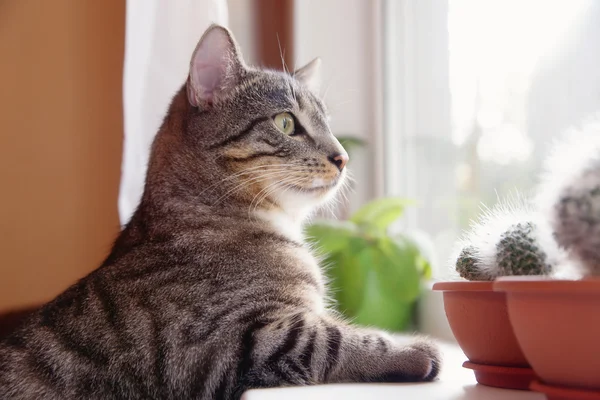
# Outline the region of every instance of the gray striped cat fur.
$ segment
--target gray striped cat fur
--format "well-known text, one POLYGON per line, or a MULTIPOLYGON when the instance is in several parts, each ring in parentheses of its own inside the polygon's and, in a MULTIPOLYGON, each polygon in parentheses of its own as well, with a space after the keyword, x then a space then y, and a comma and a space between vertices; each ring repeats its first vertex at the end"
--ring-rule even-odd
POLYGON ((292 74, 247 67, 229 30, 213 25, 204 34, 192 56, 189 79, 175 95, 152 147, 144 193, 136 212, 124 228, 104 264, 43 307, 18 330, 0 344, 0 399, 238 399, 245 389, 340 382, 383 382, 432 381, 439 372, 440 356, 435 344, 424 338, 395 336, 376 330, 351 326, 328 309, 327 290, 322 270, 302 236, 302 223, 315 209, 331 199, 346 179, 345 152, 330 130, 326 108, 314 89, 319 66, 318 59, 292 74), (292 114, 296 127, 291 135, 282 134, 272 118, 283 111, 292 114))

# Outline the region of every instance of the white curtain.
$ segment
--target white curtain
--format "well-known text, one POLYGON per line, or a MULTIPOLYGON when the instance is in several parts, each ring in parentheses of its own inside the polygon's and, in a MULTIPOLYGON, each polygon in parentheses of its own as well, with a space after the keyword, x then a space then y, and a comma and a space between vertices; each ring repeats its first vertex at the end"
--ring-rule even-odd
POLYGON ((189 62, 193 49, 204 31, 211 23, 228 24, 227 0, 127 0, 126 15, 126 31, 123 91, 124 101, 124 143, 121 182, 119 200, 119 211, 121 223, 126 224, 136 208, 142 193, 150 147, 155 134, 161 123, 172 97, 187 77, 189 62))

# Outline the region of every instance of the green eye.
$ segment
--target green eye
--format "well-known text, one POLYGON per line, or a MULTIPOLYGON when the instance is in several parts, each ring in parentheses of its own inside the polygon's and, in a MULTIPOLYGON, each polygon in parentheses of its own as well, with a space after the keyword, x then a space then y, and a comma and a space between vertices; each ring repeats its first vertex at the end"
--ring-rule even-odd
POLYGON ((289 113, 286 112, 278 114, 274 117, 274 122, 277 128, 284 134, 289 135, 293 134, 295 129, 295 124, 293 116, 289 113))

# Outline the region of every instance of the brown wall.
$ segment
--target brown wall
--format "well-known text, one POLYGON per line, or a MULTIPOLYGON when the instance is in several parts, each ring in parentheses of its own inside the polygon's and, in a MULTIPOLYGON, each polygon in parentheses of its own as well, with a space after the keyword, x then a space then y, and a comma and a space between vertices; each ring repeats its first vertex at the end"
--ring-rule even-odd
POLYGON ((125 0, 90 1, 86 0, 0 0, 0 312, 47 301, 98 265, 106 254, 118 230, 117 201, 120 168, 122 133, 122 83, 125 0))
POLYGON ((260 65, 265 67, 282 70, 285 62, 285 68, 293 72, 295 68, 294 47, 294 19, 293 15, 294 5, 294 0, 254 0, 255 11, 256 43, 260 65))

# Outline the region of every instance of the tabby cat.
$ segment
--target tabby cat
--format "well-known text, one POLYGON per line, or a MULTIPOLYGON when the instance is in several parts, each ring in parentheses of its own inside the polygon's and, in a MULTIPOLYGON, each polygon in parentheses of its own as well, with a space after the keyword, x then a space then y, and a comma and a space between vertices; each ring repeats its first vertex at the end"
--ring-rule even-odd
POLYGON ((175 96, 152 147, 144 193, 137 210, 116 241, 104 264, 38 311, 23 326, 0 345, 0 399, 238 399, 246 389, 337 382, 383 382, 432 381, 439 372, 440 359, 436 346, 423 338, 396 337, 379 331, 351 326, 327 309, 326 288, 321 269, 302 238, 301 223, 314 208, 331 198, 345 179, 348 156, 330 131, 326 108, 317 95, 319 59, 291 74, 252 68, 245 64, 235 40, 226 28, 214 25, 205 32, 193 54, 187 81, 175 96))

